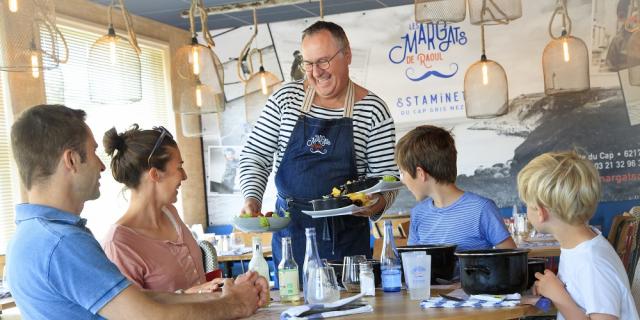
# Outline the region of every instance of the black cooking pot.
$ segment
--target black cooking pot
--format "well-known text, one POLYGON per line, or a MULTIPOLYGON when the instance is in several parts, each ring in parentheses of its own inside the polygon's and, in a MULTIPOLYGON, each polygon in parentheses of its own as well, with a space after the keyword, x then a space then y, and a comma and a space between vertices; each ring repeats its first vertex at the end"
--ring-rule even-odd
POLYGON ((528 265, 528 250, 524 249, 490 249, 486 250, 475 250, 463 251, 455 253, 459 260, 461 285, 464 291, 468 294, 502 294, 519 293, 527 289, 528 276, 527 278, 528 265))
POLYGON ((532 259, 528 259, 528 276, 527 289, 531 288, 534 283, 537 279, 535 277, 535 273, 539 272, 543 274, 546 266, 546 260, 541 258, 530 258, 532 259))
POLYGON ((405 252, 422 251, 431 256, 431 284, 440 284, 435 280, 438 279, 451 280, 454 275, 456 260, 454 253, 457 245, 453 244, 428 244, 424 245, 401 246, 397 248, 400 258, 402 258, 402 253, 405 252))
MULTIPOLYGON (((377 288, 381 287, 381 275, 380 262, 379 260, 367 259, 367 260, 371 265, 373 270, 374 276, 375 287, 377 288)), ((344 287, 342 283, 343 261, 331 260, 327 262, 329 266, 333 267, 336 275, 337 280, 340 286, 344 287)))

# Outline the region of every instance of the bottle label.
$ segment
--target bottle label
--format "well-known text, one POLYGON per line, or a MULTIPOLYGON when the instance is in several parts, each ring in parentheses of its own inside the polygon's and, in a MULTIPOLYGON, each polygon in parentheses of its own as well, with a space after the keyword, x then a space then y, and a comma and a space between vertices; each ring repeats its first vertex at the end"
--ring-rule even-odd
POLYGON ((401 273, 399 269, 394 269, 396 268, 390 269, 392 268, 384 270, 383 270, 381 275, 383 288, 386 292, 389 289, 395 290, 396 289, 400 290, 401 286, 401 273))
POLYGON ((282 270, 282 269, 278 271, 279 282, 280 292, 281 297, 299 295, 299 290, 298 269, 296 268, 294 269, 286 269, 282 270))

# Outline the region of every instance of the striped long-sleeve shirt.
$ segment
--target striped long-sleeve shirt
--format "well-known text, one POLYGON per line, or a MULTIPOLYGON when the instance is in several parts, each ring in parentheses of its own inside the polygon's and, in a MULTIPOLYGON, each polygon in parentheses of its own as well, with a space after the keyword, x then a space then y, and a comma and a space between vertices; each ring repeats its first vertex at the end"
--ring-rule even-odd
MULTIPOLYGON (((251 197, 261 201, 271 171, 277 172, 296 122, 300 115, 304 97, 303 83, 299 81, 286 84, 269 98, 246 143, 240 156, 239 172, 241 189, 245 198, 251 197)), ((359 176, 374 176, 391 175, 398 176, 398 170, 394 161, 395 131, 393 119, 384 101, 370 91, 363 99, 355 103, 353 113, 353 131, 357 170, 359 176)), ((312 106, 308 116, 323 119, 334 119, 343 117, 344 109, 329 109, 316 106, 312 106)), ((387 202, 387 208, 391 206, 397 192, 388 192, 383 194, 387 202)))

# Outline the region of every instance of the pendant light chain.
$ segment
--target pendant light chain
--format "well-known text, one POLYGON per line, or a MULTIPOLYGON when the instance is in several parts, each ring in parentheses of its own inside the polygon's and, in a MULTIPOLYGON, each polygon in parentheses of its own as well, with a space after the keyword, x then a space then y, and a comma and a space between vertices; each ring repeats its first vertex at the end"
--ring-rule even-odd
POLYGON ((483 0, 483 2, 480 17, 484 17, 486 12, 487 14, 491 16, 491 21, 494 21, 500 24, 507 24, 509 23, 509 19, 508 14, 497 5, 494 1, 494 0, 483 0), (494 11, 490 10, 487 4, 487 1, 494 7, 503 18, 502 19, 496 18, 496 15, 492 12, 494 11))
POLYGON ((319 1, 320 9, 319 7, 320 11, 320 20, 324 21, 324 11, 323 0, 321 0, 319 1))
POLYGON ((137 54, 141 54, 141 50, 138 44, 136 35, 133 29, 133 24, 131 16, 127 10, 124 5, 123 0, 112 0, 111 4, 108 8, 108 19, 109 29, 113 28, 113 9, 117 8, 121 10, 126 29, 129 36, 129 40, 137 54))
POLYGON ((481 25, 481 44, 482 54, 481 59, 484 61, 486 61, 485 41, 485 26, 483 25, 481 25))
POLYGON ((254 32, 249 40, 242 49, 238 58, 237 69, 237 74, 239 79, 242 83, 246 83, 249 79, 243 75, 242 68, 241 69, 242 62, 245 58, 248 60, 249 66, 249 70, 250 76, 253 72, 253 68, 251 56, 250 51, 250 47, 256 37, 258 32, 257 19, 257 12, 255 8, 253 10, 254 28, 254 32))
POLYGON ((572 27, 572 22, 569 16, 566 4, 567 0, 557 0, 557 4, 555 9, 551 17, 548 27, 548 31, 551 38, 556 40, 561 38, 561 37, 570 35, 572 27), (560 36, 554 36, 552 31, 553 23, 557 15, 562 15, 562 32, 560 36))

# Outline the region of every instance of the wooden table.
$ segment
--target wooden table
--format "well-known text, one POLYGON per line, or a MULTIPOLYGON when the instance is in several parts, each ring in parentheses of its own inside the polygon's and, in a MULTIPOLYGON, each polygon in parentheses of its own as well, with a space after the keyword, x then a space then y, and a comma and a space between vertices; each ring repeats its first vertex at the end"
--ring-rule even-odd
MULTIPOLYGON (((412 319, 420 318, 423 319, 446 319, 450 320, 461 319, 490 320, 515 319, 526 316, 538 315, 542 315, 543 313, 531 305, 522 305, 514 307, 502 308, 452 308, 448 309, 442 308, 435 308, 421 309, 419 301, 410 299, 406 290, 396 293, 384 293, 378 289, 375 297, 367 297, 362 300, 372 306, 374 310, 372 313, 366 313, 335 318, 336 319, 412 319)), ((282 311, 286 310, 290 305, 282 305, 274 302, 270 307, 261 310, 251 319, 278 319, 282 311)), ((431 295, 434 296, 451 291, 450 289, 444 290, 431 289, 431 295)), ((346 297, 353 294, 343 292, 342 297, 346 297)))
POLYGON ((528 255, 528 257, 559 257, 560 255, 560 246, 555 245, 553 246, 544 246, 528 248, 530 251, 528 255))
MULTIPOLYGON (((242 272, 245 273, 243 261, 250 261, 253 255, 252 253, 247 253, 240 255, 219 255, 216 261, 224 263, 226 271, 225 276, 230 278, 232 275, 232 267, 234 262, 242 262, 242 272)), ((272 258, 272 250, 270 246, 265 246, 267 247, 263 247, 263 256, 266 258, 272 258)))

